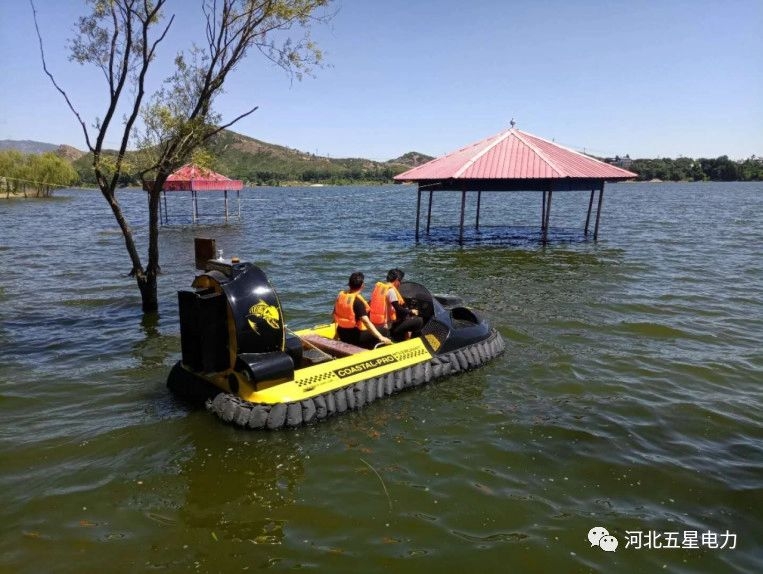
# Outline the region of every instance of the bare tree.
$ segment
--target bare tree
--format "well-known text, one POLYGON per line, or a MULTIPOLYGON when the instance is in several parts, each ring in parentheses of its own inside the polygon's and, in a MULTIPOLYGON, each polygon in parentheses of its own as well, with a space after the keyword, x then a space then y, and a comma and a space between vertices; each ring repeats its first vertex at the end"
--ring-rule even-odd
POLYGON ((87 147, 92 154, 96 180, 120 227, 132 265, 130 275, 136 279, 145 313, 158 311, 157 276, 159 272, 158 221, 160 194, 168 175, 188 161, 193 151, 221 131, 257 110, 255 106, 225 123, 213 109, 214 99, 222 92, 225 81, 253 48, 297 78, 319 66, 323 55, 310 38, 311 25, 333 17, 326 9, 332 0, 204 0, 200 2, 205 23, 205 45, 176 54, 175 71, 154 94, 146 97, 146 76, 174 21, 174 16, 164 17, 167 0, 86 0, 91 12, 77 21, 78 35, 70 41, 71 60, 99 68, 107 85, 107 103, 103 117, 88 125, 72 99, 48 68, 34 0, 30 0, 39 42, 43 70, 63 98, 81 126, 87 147), (121 176, 129 172, 140 177, 148 194, 149 228, 147 263, 144 268, 132 231, 115 193, 121 176), (121 134, 115 155, 103 147, 110 129, 121 134), (140 150, 131 165, 125 159, 131 142, 140 150), (118 110, 127 110, 120 124, 118 110), (296 41, 290 36, 295 30, 299 37, 296 41))

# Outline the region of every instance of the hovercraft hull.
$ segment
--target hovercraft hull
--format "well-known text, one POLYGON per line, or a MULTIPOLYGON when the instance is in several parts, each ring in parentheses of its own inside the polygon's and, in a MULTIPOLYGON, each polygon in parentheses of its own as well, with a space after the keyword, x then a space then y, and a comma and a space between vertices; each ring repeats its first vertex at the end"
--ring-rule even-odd
POLYGON ((276 429, 310 424, 339 414, 358 409, 407 389, 417 387, 456 374, 478 368, 504 352, 504 343, 499 333, 491 329, 487 337, 480 341, 440 355, 432 355, 418 339, 401 343, 302 369, 294 379, 244 397, 236 393, 224 391, 212 383, 208 377, 191 372, 179 361, 173 368, 167 385, 178 395, 195 402, 203 401, 207 410, 226 422, 240 427, 254 429, 276 429), (421 360, 412 360, 409 356, 412 351, 421 360))
POLYGON ((194 291, 179 291, 182 358, 172 368, 167 381, 168 388, 180 398, 202 405, 225 422, 250 429, 275 429, 313 423, 366 405, 406 389, 419 386, 444 377, 477 368, 499 355, 504 349, 503 339, 482 317, 453 297, 433 296, 423 285, 408 282, 401 285, 402 295, 425 321, 420 336, 374 349, 363 349, 335 340, 336 328, 333 324, 292 332, 286 328, 279 299, 261 269, 249 263, 228 265, 216 264, 193 281, 194 291))

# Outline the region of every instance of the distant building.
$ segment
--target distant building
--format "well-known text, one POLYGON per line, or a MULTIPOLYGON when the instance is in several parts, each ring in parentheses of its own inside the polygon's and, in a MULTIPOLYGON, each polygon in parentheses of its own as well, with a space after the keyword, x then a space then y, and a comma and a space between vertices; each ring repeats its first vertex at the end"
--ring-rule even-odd
POLYGON ((605 162, 623 169, 630 169, 633 161, 626 153, 626 157, 615 156, 615 158, 606 158, 605 162))

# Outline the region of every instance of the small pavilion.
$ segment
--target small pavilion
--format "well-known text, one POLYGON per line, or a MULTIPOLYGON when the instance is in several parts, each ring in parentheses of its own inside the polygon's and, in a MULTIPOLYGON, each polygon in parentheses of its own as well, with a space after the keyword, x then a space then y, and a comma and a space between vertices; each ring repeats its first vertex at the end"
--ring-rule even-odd
POLYGON ((430 229, 433 194, 437 191, 461 191, 461 203, 459 243, 463 244, 466 199, 468 192, 477 192, 476 227, 478 230, 482 191, 542 191, 541 216, 541 235, 543 243, 547 241, 553 192, 574 191, 590 191, 584 234, 588 236, 595 196, 598 192, 593 238, 597 241, 605 183, 634 179, 637 174, 606 163, 515 128, 512 120, 510 129, 418 166, 394 177, 395 182, 418 184, 418 189, 415 238, 419 241, 422 192, 428 192, 428 205, 426 227, 427 235, 430 229))
POLYGON ((170 175, 165 182, 162 189, 164 208, 160 205, 160 221, 168 224, 167 192, 191 191, 193 224, 199 219, 198 201, 197 192, 218 191, 224 192, 224 213, 226 224, 229 218, 228 197, 228 191, 236 191, 237 203, 237 218, 241 217, 240 191, 243 187, 243 182, 239 180, 234 180, 211 170, 192 164, 186 164, 170 175))

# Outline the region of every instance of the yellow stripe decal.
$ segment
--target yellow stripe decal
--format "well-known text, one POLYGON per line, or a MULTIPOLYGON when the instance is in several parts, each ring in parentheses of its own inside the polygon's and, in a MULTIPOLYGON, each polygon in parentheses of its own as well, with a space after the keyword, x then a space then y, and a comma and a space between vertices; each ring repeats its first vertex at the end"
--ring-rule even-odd
POLYGON ((332 360, 295 371, 295 379, 260 391, 251 392, 248 396, 242 396, 246 401, 269 404, 298 401, 332 391, 370 378, 377 377, 430 360, 432 356, 418 337, 407 341, 342 358, 332 360))

